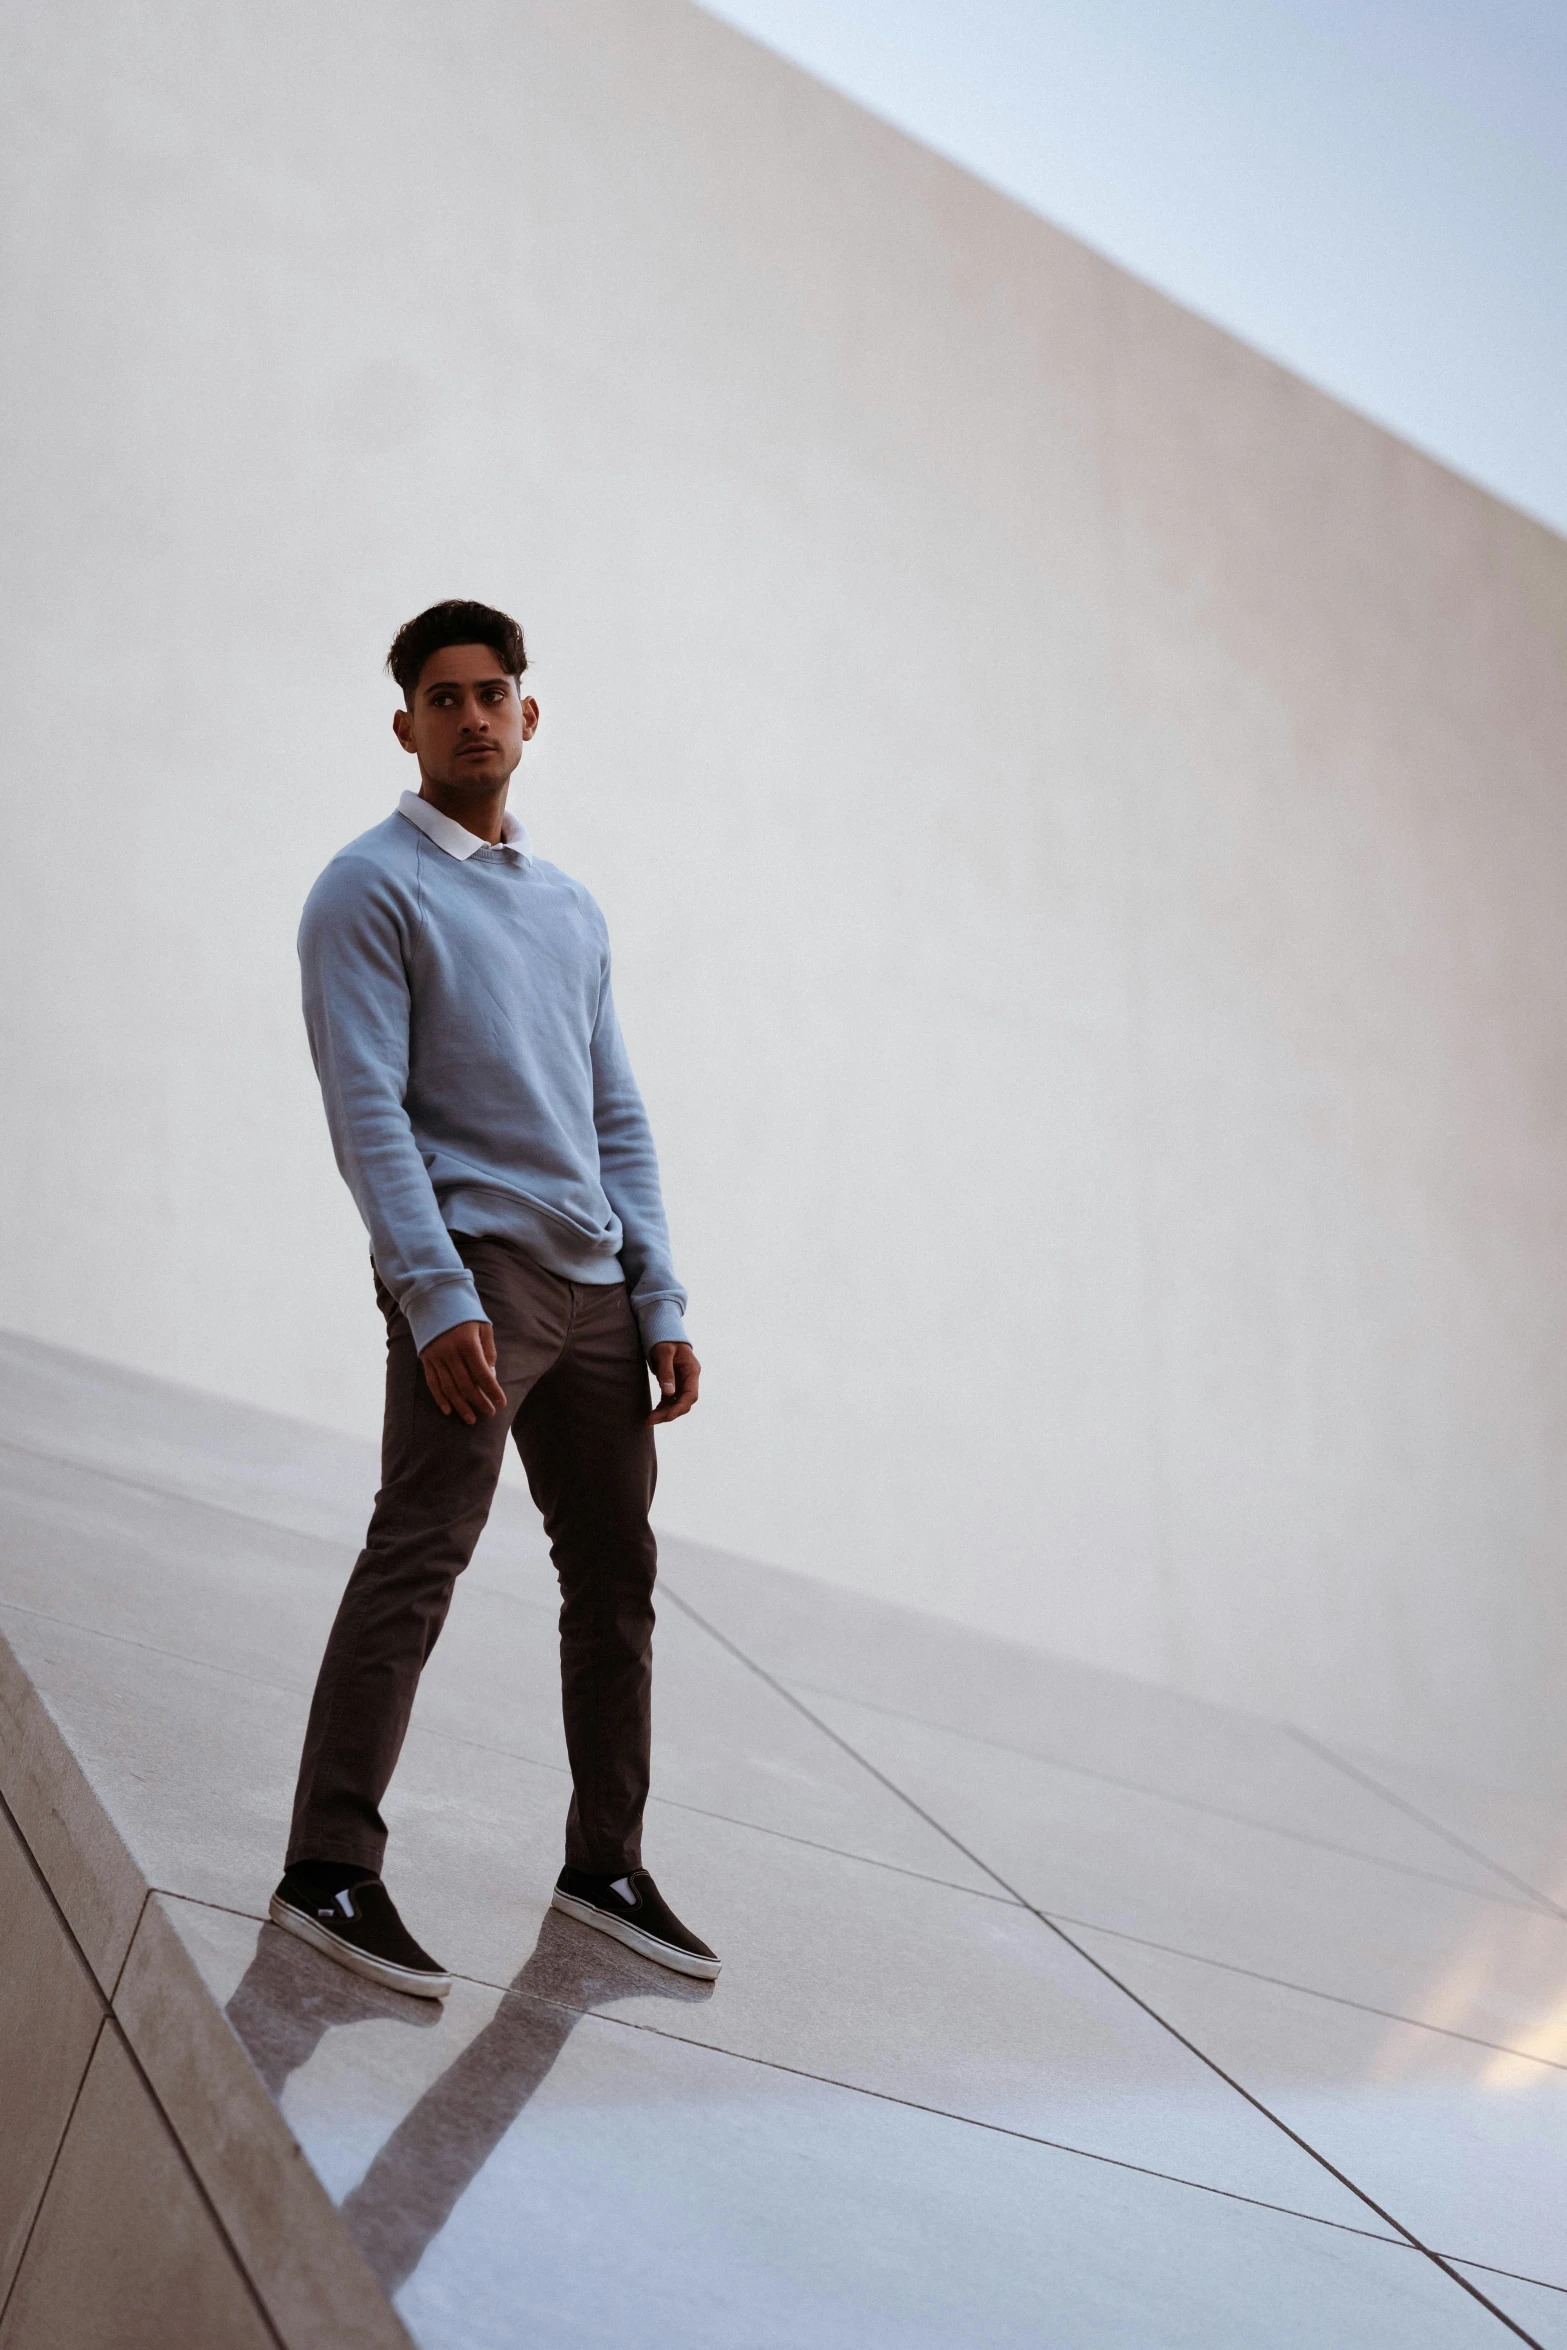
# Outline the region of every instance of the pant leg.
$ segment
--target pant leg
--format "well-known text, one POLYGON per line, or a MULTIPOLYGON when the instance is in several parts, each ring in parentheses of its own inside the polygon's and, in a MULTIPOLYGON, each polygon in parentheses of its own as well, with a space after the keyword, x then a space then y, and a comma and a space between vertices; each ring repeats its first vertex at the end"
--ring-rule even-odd
POLYGON ((380 1870, 388 1833, 379 1808, 404 1740, 420 1675, 444 1623, 456 1578, 467 1563, 487 1520, 513 1414, 530 1387, 558 1353, 570 1324, 570 1286, 530 1266, 502 1244, 462 1237, 458 1243, 496 1334, 498 1374, 510 1408, 470 1427, 456 1415, 444 1417, 430 1395, 407 1322, 378 1279, 376 1291, 389 1327, 381 1484, 363 1549, 351 1574, 323 1656, 306 1732, 287 1859, 327 1858, 380 1870))
POLYGON ((650 1778, 652 1609, 657 1548, 648 1521, 657 1469, 647 1367, 624 1284, 574 1288, 572 1329, 554 1366, 533 1386, 517 1413, 513 1433, 549 1537, 563 1595, 560 1623, 563 1717, 574 1788, 566 1828, 566 1861, 573 1868, 613 1876, 640 1865, 642 1817, 650 1778))

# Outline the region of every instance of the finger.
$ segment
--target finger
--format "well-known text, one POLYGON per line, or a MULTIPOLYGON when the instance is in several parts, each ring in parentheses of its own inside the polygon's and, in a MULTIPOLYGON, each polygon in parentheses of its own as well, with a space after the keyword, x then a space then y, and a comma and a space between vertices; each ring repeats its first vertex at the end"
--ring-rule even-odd
POLYGON ((455 1413, 467 1426, 475 1425, 475 1413, 459 1385, 454 1381, 449 1384, 449 1391, 452 1397, 452 1408, 455 1413))
POLYGON ((450 1416, 451 1405, 445 1394, 438 1363, 426 1356, 421 1362, 431 1396, 444 1416, 450 1416))
POLYGON ((491 1417, 494 1409, 481 1397, 468 1362, 458 1357, 447 1366, 447 1377, 458 1413, 469 1426, 474 1425, 479 1412, 491 1417))
POLYGON ((459 1360, 466 1398, 486 1416, 492 1416, 506 1405, 505 1393, 495 1375, 496 1349, 493 1327, 485 1322, 465 1331, 462 1351, 459 1360))
POLYGON ((696 1386, 693 1382, 682 1386, 675 1396, 664 1399, 650 1415, 650 1420, 655 1424, 663 1424, 686 1415, 692 1408, 697 1398, 696 1386))
POLYGON ((463 1374, 467 1398, 482 1415, 490 1418, 506 1406, 505 1394, 488 1361, 470 1355, 463 1361, 463 1374))

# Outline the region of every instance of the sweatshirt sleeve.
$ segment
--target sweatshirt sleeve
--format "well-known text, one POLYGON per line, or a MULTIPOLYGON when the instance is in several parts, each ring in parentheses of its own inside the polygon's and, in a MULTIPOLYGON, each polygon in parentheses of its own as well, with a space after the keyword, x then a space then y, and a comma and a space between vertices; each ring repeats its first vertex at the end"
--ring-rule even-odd
POLYGON ((420 1351, 446 1329, 467 1321, 487 1319, 473 1281, 446 1228, 405 1107, 409 1068, 411 916, 395 887, 368 862, 346 855, 329 864, 307 899, 299 936, 305 1022, 337 1164, 368 1231, 376 1270, 401 1307, 420 1351))
POLYGON ((601 1184, 624 1233, 620 1258, 645 1351, 666 1340, 683 1341, 688 1337, 682 1319, 688 1295, 675 1278, 655 1149, 643 1101, 633 1075, 614 1008, 607 957, 597 1016, 591 1040, 595 1124, 598 1140, 601 1184))

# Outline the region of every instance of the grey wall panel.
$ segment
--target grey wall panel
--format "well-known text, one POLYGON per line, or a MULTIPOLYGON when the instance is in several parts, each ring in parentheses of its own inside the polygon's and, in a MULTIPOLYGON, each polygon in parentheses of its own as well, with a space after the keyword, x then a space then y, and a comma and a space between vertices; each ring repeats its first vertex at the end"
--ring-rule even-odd
POLYGON ((102 2034, 0 2329, 2 2350, 200 2350, 275 2350, 276 2337, 265 2323, 112 2023, 102 2034))
POLYGON ((11 2285, 100 2028, 104 2006, 67 1932, 62 1928, 7 1812, 0 1806, 0 2115, 0 2308, 11 2285))

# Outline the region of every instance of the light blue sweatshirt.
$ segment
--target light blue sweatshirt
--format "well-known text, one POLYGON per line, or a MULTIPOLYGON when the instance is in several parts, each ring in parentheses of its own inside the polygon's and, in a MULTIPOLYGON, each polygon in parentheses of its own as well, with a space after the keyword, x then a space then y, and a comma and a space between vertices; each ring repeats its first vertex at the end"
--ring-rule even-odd
POLYGON ((645 1347, 684 1336, 685 1293, 674 1277, 653 1141, 613 1008, 606 922, 586 888, 533 855, 515 818, 496 848, 407 792, 401 810, 347 846, 327 866, 307 898, 299 936, 305 1019, 338 1165, 370 1234, 374 1264, 406 1316, 419 1349, 455 1324, 487 1318, 450 1234, 505 1237, 550 1271, 584 1285, 626 1281, 645 1347))

